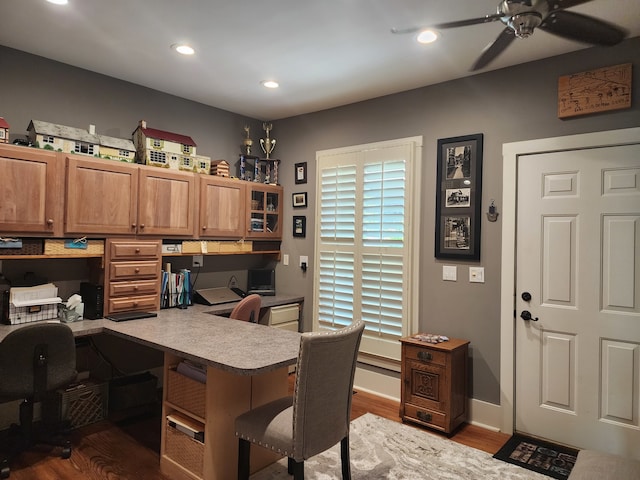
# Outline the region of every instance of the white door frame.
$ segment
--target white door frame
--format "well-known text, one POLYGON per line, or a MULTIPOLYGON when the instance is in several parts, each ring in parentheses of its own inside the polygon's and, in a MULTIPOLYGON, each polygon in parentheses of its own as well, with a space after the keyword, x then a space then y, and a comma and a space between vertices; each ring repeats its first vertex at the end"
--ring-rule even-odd
POLYGON ((503 144, 503 187, 502 212, 501 300, 500 365, 500 404, 502 412, 502 420, 501 431, 510 434, 514 432, 515 364, 514 357, 515 339, 514 310, 515 306, 516 242, 517 178, 517 162, 519 156, 585 148, 590 148, 637 143, 640 136, 640 127, 624 129, 509 143, 503 144))

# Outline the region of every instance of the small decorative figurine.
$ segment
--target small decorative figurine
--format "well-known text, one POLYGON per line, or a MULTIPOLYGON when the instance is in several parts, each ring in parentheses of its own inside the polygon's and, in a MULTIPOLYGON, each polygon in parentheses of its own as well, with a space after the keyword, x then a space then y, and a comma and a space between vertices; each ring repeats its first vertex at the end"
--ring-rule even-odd
POLYGON ((266 158, 269 159, 270 155, 273 151, 275 147, 276 141, 275 139, 270 139, 269 134, 272 129, 272 123, 263 123, 263 128, 266 133, 266 139, 260 139, 260 142, 262 149, 266 155, 266 158))

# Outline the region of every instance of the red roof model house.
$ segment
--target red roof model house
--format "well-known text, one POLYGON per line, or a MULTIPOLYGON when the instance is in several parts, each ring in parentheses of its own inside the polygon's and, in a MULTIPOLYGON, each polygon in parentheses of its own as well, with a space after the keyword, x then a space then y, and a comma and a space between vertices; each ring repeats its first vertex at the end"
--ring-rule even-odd
POLYGON ((3 117, 0 117, 0 143, 9 143, 9 125, 3 117))
POLYGON ((139 163, 178 170, 183 170, 209 174, 211 161, 209 157, 201 156, 196 154, 196 145, 192 138, 188 136, 147 127, 146 121, 142 120, 132 134, 136 150, 137 159, 139 163))

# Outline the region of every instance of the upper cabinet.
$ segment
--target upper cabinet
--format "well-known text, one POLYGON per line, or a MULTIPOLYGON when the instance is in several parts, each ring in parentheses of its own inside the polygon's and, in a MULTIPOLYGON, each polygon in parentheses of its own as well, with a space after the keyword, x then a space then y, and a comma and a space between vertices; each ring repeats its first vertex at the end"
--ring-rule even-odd
POLYGON ((151 235, 191 237, 195 234, 196 185, 196 176, 192 173, 153 167, 140 166, 139 175, 138 226, 138 234, 151 235))
POLYGON ((246 182, 220 177, 200 175, 200 209, 199 236, 204 238, 208 237, 215 238, 232 238, 239 239, 243 237, 245 232, 246 199, 245 186, 246 182))
POLYGON ((61 236, 63 227, 63 197, 64 165, 54 152, 44 151, 6 145, 0 145, 0 234, 48 236, 61 236))
POLYGON ((66 209, 66 233, 79 235, 104 234, 113 235, 126 234, 193 237, 195 226, 195 177, 193 173, 171 171, 164 169, 90 158, 67 155, 66 209))
POLYGON ((258 239, 282 239, 282 214, 283 206, 282 202, 283 190, 281 186, 248 182, 246 186, 247 193, 246 195, 248 204, 246 209, 247 227, 245 234, 245 238, 258 239))
POLYGON ((137 219, 138 167, 132 164, 68 155, 67 160, 66 199, 65 203, 66 233, 82 235, 89 234, 137 234, 137 219))

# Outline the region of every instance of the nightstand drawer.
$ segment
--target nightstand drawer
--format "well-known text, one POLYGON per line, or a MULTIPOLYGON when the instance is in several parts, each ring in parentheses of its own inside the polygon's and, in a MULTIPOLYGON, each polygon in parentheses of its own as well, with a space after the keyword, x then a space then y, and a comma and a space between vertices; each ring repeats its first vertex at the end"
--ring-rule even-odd
POLYGON ((416 360, 423 363, 442 365, 446 365, 447 358, 448 354, 446 352, 438 351, 425 347, 407 346, 405 348, 405 360, 416 360))
POLYGON ((447 418, 445 414, 406 403, 405 406, 405 418, 430 426, 443 430, 445 430, 447 425, 447 418))

